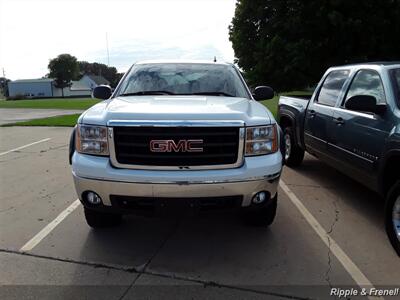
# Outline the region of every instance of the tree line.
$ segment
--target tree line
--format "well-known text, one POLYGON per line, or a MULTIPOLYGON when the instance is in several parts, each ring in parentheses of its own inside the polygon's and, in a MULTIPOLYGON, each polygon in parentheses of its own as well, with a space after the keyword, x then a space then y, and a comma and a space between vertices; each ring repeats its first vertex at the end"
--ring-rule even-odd
POLYGON ((229 29, 229 38, 232 43, 237 63, 245 74, 246 78, 251 85, 269 84, 279 91, 285 91, 304 88, 316 84, 324 71, 330 66, 371 61, 392 60, 398 60, 400 55, 400 0, 305 0, 237 0, 235 14, 229 29))
POLYGON ((77 58, 69 54, 60 54, 55 58, 51 59, 48 65, 49 73, 45 76, 50 78, 54 78, 56 86, 60 88, 64 88, 70 86, 73 80, 79 80, 83 75, 88 74, 102 76, 110 82, 111 87, 116 87, 116 86, 123 75, 123 73, 119 73, 115 67, 110 67, 104 64, 98 63, 90 63, 86 61, 78 61, 77 58))
MULTIPOLYGON (((90 63, 86 61, 78 61, 77 58, 69 54, 60 54, 55 58, 51 59, 48 65, 49 73, 44 77, 50 78, 54 78, 56 86, 60 88, 68 87, 72 85, 72 81, 80 79, 83 75, 88 74, 102 76, 110 82, 110 86, 114 88, 116 87, 123 75, 123 73, 119 73, 115 67, 111 67, 100 63, 90 63)), ((8 97, 8 83, 10 80, 4 77, 0 77, 0 92, 2 97, 8 97)))

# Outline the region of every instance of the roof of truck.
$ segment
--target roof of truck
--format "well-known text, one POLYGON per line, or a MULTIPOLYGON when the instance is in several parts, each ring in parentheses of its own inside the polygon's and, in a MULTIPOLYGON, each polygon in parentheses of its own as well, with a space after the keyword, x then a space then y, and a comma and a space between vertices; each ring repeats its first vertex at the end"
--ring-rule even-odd
POLYGON ((213 59, 209 59, 211 60, 146 60, 137 62, 134 64, 208 64, 227 65, 233 65, 230 63, 226 62, 217 60, 215 63, 213 59))
POLYGON ((382 66, 387 66, 400 65, 400 61, 378 61, 376 62, 371 62, 359 63, 336 66, 339 67, 357 66, 363 65, 367 65, 382 66))

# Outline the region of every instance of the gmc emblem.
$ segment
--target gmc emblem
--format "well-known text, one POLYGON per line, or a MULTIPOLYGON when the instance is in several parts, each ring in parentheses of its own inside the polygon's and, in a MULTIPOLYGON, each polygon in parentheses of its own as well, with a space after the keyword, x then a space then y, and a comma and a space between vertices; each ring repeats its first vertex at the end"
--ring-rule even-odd
POLYGON ((203 140, 201 139, 194 139, 192 140, 178 140, 180 141, 176 142, 173 140, 151 140, 150 143, 150 151, 153 152, 203 152, 203 140))

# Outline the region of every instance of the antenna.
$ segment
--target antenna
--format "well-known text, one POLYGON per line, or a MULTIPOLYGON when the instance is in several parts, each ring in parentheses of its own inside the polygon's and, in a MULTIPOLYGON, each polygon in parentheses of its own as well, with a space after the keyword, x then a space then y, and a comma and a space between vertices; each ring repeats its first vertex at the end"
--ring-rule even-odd
POLYGON ((106 41, 107 55, 107 65, 108 67, 110 63, 109 58, 109 51, 108 38, 108 34, 106 31, 106 41))
POLYGON ((213 62, 216 63, 217 61, 217 59, 215 55, 214 58, 213 62))

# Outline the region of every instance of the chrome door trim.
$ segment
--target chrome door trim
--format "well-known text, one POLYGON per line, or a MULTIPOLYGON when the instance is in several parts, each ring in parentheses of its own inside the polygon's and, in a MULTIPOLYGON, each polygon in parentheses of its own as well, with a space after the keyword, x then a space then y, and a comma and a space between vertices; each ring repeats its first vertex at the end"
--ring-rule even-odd
POLYGON ((328 143, 328 146, 331 146, 339 150, 356 157, 365 161, 372 164, 373 163, 379 159, 378 157, 374 157, 375 160, 372 160, 362 156, 356 153, 346 149, 342 147, 340 147, 334 144, 330 143, 328 143))
POLYGON ((349 110, 341 107, 331 106, 315 103, 312 104, 314 105, 325 108, 326 109, 332 109, 333 111, 337 111, 351 114, 357 116, 365 117, 369 119, 376 119, 375 115, 371 113, 367 113, 355 111, 349 110))
POLYGON ((355 111, 350 110, 338 107, 334 107, 333 110, 345 113, 348 113, 357 116, 364 117, 370 119, 376 119, 375 115, 371 113, 366 113, 355 111))
POLYGON ((327 141, 314 136, 308 133, 304 132, 304 135, 308 137, 323 143, 327 143, 327 141))

